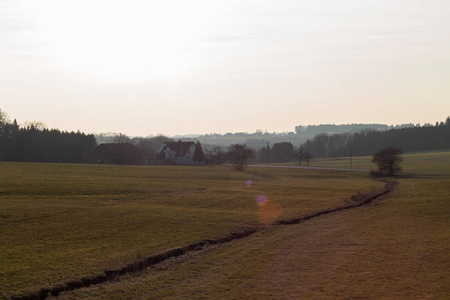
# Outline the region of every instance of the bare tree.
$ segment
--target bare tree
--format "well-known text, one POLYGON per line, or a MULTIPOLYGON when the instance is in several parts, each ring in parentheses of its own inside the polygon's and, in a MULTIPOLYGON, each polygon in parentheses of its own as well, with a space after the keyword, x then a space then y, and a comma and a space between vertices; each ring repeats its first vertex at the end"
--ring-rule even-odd
POLYGON ((7 124, 7 114, 5 113, 0 109, 0 127, 2 127, 6 122, 7 124))
POLYGON ((299 161, 299 165, 302 165, 302 161, 305 157, 305 153, 306 153, 304 149, 302 148, 304 147, 300 147, 296 152, 295 155, 296 157, 299 161))
POLYGON ((206 157, 205 155, 206 161, 207 163, 213 165, 220 165, 225 163, 226 159, 226 154, 222 149, 220 146, 215 146, 214 148, 208 151, 207 149, 206 152, 206 157))
POLYGON ((47 128, 46 124, 42 122, 38 121, 26 121, 23 127, 25 128, 37 130, 43 130, 47 128))
POLYGON ((397 147, 387 147, 374 154, 373 159, 372 157, 372 162, 376 164, 381 175, 386 175, 393 176, 396 172, 401 171, 400 163, 401 163, 403 159, 400 155, 403 153, 401 149, 397 147))
POLYGON ((131 143, 141 150, 144 157, 148 158, 149 159, 153 159, 155 155, 155 151, 153 147, 152 141, 148 138, 138 137, 136 137, 131 140, 131 143))
POLYGON ((120 133, 119 134, 115 136, 113 140, 115 144, 116 143, 129 143, 131 142, 131 138, 124 134, 120 133))
POLYGON ((255 156, 254 150, 247 148, 246 144, 234 144, 229 147, 229 149, 227 153, 227 160, 232 164, 235 169, 239 171, 243 171, 247 165, 248 165, 250 160, 255 156))
POLYGON ((303 153, 303 157, 305 158, 307 166, 309 166, 309 163, 310 159, 314 158, 313 157, 313 156, 310 152, 306 151, 303 153))

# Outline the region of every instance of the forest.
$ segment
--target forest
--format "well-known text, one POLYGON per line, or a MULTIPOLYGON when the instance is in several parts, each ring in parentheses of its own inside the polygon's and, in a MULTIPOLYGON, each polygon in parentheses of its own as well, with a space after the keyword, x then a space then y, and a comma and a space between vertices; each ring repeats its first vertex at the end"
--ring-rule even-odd
POLYGON ((438 122, 433 126, 429 124, 422 126, 418 125, 410 127, 399 127, 386 130, 374 130, 366 129, 359 132, 351 133, 337 133, 333 134, 323 133, 319 133, 299 146, 298 148, 289 142, 274 143, 271 147, 270 144, 257 150, 256 161, 260 163, 275 162, 286 162, 298 160, 302 160, 306 161, 312 158, 359 156, 373 155, 376 152, 388 146, 396 147, 401 149, 405 152, 419 152, 439 150, 450 150, 450 117, 448 117, 445 122, 438 122))
MULTIPOLYGON (((448 117, 445 122, 438 122, 433 126, 429 124, 422 126, 418 125, 394 127, 386 127, 386 130, 379 130, 365 129, 358 132, 350 133, 351 132, 328 134, 330 133, 319 133, 310 139, 296 147, 290 142, 280 142, 258 148, 255 159, 257 163, 278 162, 288 162, 298 160, 307 161, 312 158, 340 157, 353 156, 361 156, 372 155, 376 152, 388 146, 396 147, 401 149, 405 152, 418 152, 440 150, 450 150, 450 117, 448 117)), ((324 126, 313 126, 312 128, 321 128, 324 130, 329 130, 333 127, 326 125, 324 126)), ((339 129, 337 125, 333 130, 339 129)))
POLYGON ((97 144, 94 136, 85 134, 80 132, 66 132, 55 129, 50 130, 42 127, 40 123, 30 123, 25 126, 19 127, 16 120, 11 123, 0 117, 0 161, 42 162, 89 163, 95 162, 97 144))
POLYGON ((433 126, 419 126, 381 131, 365 130, 351 134, 317 134, 314 138, 309 140, 300 147, 315 157, 335 157, 348 156, 352 155, 357 156, 372 155, 379 150, 388 146, 393 146, 401 149, 405 152, 417 152, 437 150, 450 150, 450 116, 443 122, 438 122, 433 126))

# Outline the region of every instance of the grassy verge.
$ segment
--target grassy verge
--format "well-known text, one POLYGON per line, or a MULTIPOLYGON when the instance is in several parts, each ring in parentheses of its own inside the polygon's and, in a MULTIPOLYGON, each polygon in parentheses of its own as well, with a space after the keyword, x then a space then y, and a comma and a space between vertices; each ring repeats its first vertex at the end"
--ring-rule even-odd
POLYGON ((22 294, 83 277, 97 275, 107 269, 116 269, 136 260, 174 247, 186 245, 201 240, 225 235, 241 227, 262 226, 260 209, 256 201, 260 195, 277 207, 275 218, 289 219, 323 209, 341 205, 354 193, 383 185, 368 179, 366 174, 360 174, 274 169, 266 170, 251 168, 243 173, 233 171, 228 167, 121 166, 7 163, 0 163, 0 201, 2 209, 0 215, 0 262, 0 297, 22 294))

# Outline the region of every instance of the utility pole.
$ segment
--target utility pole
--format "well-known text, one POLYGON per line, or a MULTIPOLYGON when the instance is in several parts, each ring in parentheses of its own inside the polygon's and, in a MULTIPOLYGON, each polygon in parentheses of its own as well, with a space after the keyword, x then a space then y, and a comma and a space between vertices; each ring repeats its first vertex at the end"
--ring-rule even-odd
POLYGON ((269 166, 269 142, 267 142, 267 163, 269 166))
POLYGON ((352 142, 350 139, 350 166, 352 169, 352 142))

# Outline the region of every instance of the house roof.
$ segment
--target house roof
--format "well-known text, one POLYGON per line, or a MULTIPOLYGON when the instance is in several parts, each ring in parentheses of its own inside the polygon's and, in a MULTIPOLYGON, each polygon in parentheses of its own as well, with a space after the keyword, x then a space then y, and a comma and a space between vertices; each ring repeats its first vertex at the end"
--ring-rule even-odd
POLYGON ((176 152, 175 156, 184 156, 193 144, 195 147, 195 143, 193 142, 183 142, 179 141, 177 142, 165 142, 158 152, 158 153, 162 153, 166 151, 168 147, 170 150, 171 151, 176 152))

